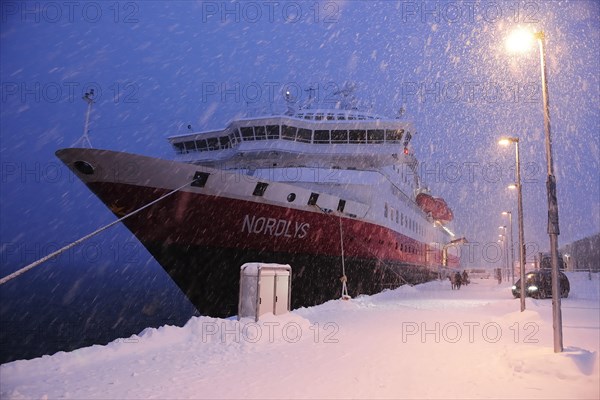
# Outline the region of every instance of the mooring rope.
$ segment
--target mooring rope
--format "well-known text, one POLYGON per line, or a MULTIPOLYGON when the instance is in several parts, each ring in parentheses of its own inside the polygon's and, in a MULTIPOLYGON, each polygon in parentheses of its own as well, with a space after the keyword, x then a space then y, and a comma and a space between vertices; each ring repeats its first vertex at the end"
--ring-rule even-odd
MULTIPOLYGON (((356 241, 359 246, 365 249, 372 254, 383 267, 390 271, 394 274, 405 284, 412 285, 389 264, 381 258, 368 246, 360 241, 355 235, 351 235, 354 240, 356 241)), ((321 207, 317 205, 314 205, 326 215, 333 218, 335 217, 332 212, 321 207)), ((344 274, 341 279, 345 286, 345 281, 348 281, 344 271, 344 274)), ((339 213, 340 219, 341 224, 341 213, 339 213)))
POLYGON ((340 239, 341 249, 342 271, 342 276, 340 279, 342 283, 342 292, 341 299, 351 299, 348 293, 347 284, 347 278, 345 270, 344 244, 343 240, 343 236, 342 221, 341 214, 340 212, 339 219, 340 239))
POLYGON ((115 221, 112 222, 81 238, 63 247, 28 265, 0 279, 0 285, 5 283, 36 267, 68 250, 77 245, 85 241, 107 229, 147 208, 172 195, 181 190, 195 181, 193 180, 168 193, 137 209, 115 221))

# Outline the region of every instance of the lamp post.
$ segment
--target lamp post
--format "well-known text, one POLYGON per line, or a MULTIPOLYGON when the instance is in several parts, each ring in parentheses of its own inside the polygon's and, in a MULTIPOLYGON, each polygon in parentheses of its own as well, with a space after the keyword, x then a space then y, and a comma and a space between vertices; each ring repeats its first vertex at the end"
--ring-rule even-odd
POLYGON ((515 186, 517 190, 518 204, 518 220, 519 242, 519 255, 520 277, 520 296, 521 312, 525 311, 525 264, 526 260, 524 240, 523 217, 522 192, 520 169, 519 137, 509 137, 508 138, 504 138, 499 141, 499 145, 508 145, 511 143, 515 143, 516 159, 516 182, 515 186))
POLYGON ((524 51, 528 49, 532 39, 536 39, 539 46, 541 74, 542 93, 545 139, 545 148, 547 164, 547 178, 546 185, 547 189, 548 219, 547 231, 550 241, 550 249, 552 272, 552 294, 553 316, 554 348, 554 352, 563 352, 561 298, 558 259, 559 258, 558 247, 559 224, 558 209, 556 190, 556 179, 554 175, 549 107, 549 100, 547 78, 547 72, 545 56, 545 35, 543 31, 533 33, 522 30, 517 30, 509 37, 507 44, 510 50, 517 51, 524 51))
POLYGON ((510 262, 508 255, 508 244, 507 227, 505 226, 499 226, 499 229, 503 229, 503 234, 506 239, 505 242, 505 249, 506 269, 506 276, 507 282, 510 277, 510 272, 509 268, 510 262))
POLYGON ((512 283, 514 286, 515 281, 514 276, 514 248, 513 231, 512 216, 512 212, 510 211, 504 211, 503 210, 502 215, 508 215, 509 219, 510 234, 511 248, 511 277, 512 283))
POLYGON ((505 241, 504 237, 501 233, 497 236, 499 237, 498 242, 500 245, 501 260, 502 258, 504 260, 501 266, 501 271, 502 279, 504 280, 506 276, 506 268, 507 270, 506 260, 504 256, 504 253, 505 241))

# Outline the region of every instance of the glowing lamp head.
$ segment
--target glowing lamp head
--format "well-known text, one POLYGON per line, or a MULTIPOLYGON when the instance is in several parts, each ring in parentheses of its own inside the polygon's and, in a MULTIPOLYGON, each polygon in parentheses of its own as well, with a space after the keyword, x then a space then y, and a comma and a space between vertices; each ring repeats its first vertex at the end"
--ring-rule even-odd
POLYGON ((508 184, 508 189, 517 189, 517 185, 515 184, 510 184, 509 186, 508 184))
POLYGON ((509 35, 506 41, 506 47, 509 52, 516 52, 520 53, 528 51, 531 47, 531 45, 534 40, 535 36, 533 32, 527 30, 522 28, 518 28, 509 35))

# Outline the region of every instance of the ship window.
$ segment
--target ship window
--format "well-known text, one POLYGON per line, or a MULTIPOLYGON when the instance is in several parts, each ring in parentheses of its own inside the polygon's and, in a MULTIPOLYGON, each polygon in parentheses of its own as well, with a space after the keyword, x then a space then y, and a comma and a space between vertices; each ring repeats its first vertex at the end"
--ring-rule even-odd
POLYGON ((256 140, 265 140, 266 138, 266 130, 264 126, 256 126, 254 127, 256 140))
POLYGON ((289 193, 287 197, 287 201, 289 202, 293 202, 296 198, 296 194, 294 193, 289 193))
POLYGON ((332 130, 331 133, 331 142, 334 143, 347 143, 348 141, 348 131, 346 130, 332 130))
POLYGON ((192 181, 191 186, 195 187, 199 187, 201 188, 205 187, 207 181, 210 174, 209 173, 197 171, 194 176, 192 181))
POLYGON ((289 126, 283 125, 282 128, 282 139, 290 140, 294 140, 296 135, 297 128, 289 126))
POLYGON ((337 114, 337 119, 340 120, 346 120, 346 119, 345 115, 341 114, 339 114, 338 116, 337 114))
POLYGON ((396 223, 399 223, 399 212, 400 211, 396 210, 396 223))
POLYGON ((319 195, 318 193, 313 193, 315 192, 311 193, 310 197, 307 204, 310 205, 316 205, 319 195))
POLYGON ((280 135, 279 133, 280 129, 279 130, 279 125, 270 125, 266 127, 267 133, 267 138, 270 139, 279 139, 280 135))
POLYGON ((187 141, 189 142, 185 142, 184 144, 187 152, 192 151, 197 151, 194 141, 187 141))
POLYGON ((195 145, 196 143, 196 149, 197 147, 198 151, 206 151, 208 150, 208 146, 206 140, 202 139, 200 140, 196 140, 195 145))
POLYGON ((366 131, 364 130, 350 130, 349 133, 349 137, 350 143, 365 143, 366 135, 366 131))
POLYGON ((382 130, 368 130, 367 133, 367 138, 369 143, 382 143, 384 139, 384 131, 382 130))
POLYGON ((179 142, 180 143, 173 143, 173 146, 176 152, 176 153, 180 154, 184 152, 184 147, 183 143, 179 142))
POLYGON ((404 132, 403 128, 399 130, 386 130, 386 141, 391 142, 401 141, 404 132))
POLYGON ((384 210, 384 218, 387 218, 388 216, 388 205, 389 204, 385 203, 384 210))
POLYGON ((329 143, 330 138, 329 135, 330 134, 329 130, 315 130, 314 133, 314 143, 329 143))
POLYGON ((215 137, 211 138, 208 138, 207 141, 208 149, 211 150, 215 150, 219 149, 219 138, 215 137))
POLYGON ((219 137, 219 139, 220 145, 222 149, 226 149, 231 147, 231 144, 229 136, 221 136, 223 137, 219 137))
POLYGON ((354 115, 349 115, 347 119, 350 120, 355 120, 356 119, 354 115))
POLYGON ((337 211, 342 212, 343 212, 346 204, 346 201, 342 199, 340 199, 338 203, 337 211))
POLYGON ((232 131, 234 139, 233 141, 235 142, 239 142, 240 140, 240 135, 239 130, 236 126, 236 128, 233 128, 232 131))
POLYGON ((254 134, 253 127, 241 127, 240 129, 242 137, 245 140, 254 140, 254 134))
POLYGON ((330 113, 328 113, 327 116, 327 118, 325 119, 329 120, 333 120, 335 119, 334 114, 330 113))
POLYGON ((256 196, 263 196, 268 186, 268 183, 258 182, 253 192, 253 195, 256 196))
POLYGON ((297 136, 296 140, 299 142, 303 142, 310 143, 312 138, 312 130, 308 129, 300 128, 298 128, 297 136))
POLYGON ((316 114, 314 119, 317 120, 322 120, 324 116, 323 114, 319 113, 317 114, 316 114))
POLYGON ((312 119, 312 116, 309 114, 308 114, 304 116, 304 120, 305 119, 309 120, 312 119))
POLYGON ((395 214, 395 209, 392 207, 390 207, 390 219, 393 223, 395 214))

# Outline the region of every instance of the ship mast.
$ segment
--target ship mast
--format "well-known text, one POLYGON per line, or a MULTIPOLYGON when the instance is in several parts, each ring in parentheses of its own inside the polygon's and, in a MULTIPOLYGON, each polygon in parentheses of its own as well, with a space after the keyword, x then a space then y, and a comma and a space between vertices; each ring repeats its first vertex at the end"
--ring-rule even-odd
POLYGON ((88 92, 86 92, 82 98, 87 104, 87 108, 86 113, 83 134, 71 147, 75 147, 79 146, 92 148, 91 142, 89 138, 89 122, 92 106, 94 102, 94 90, 93 88, 88 92))

